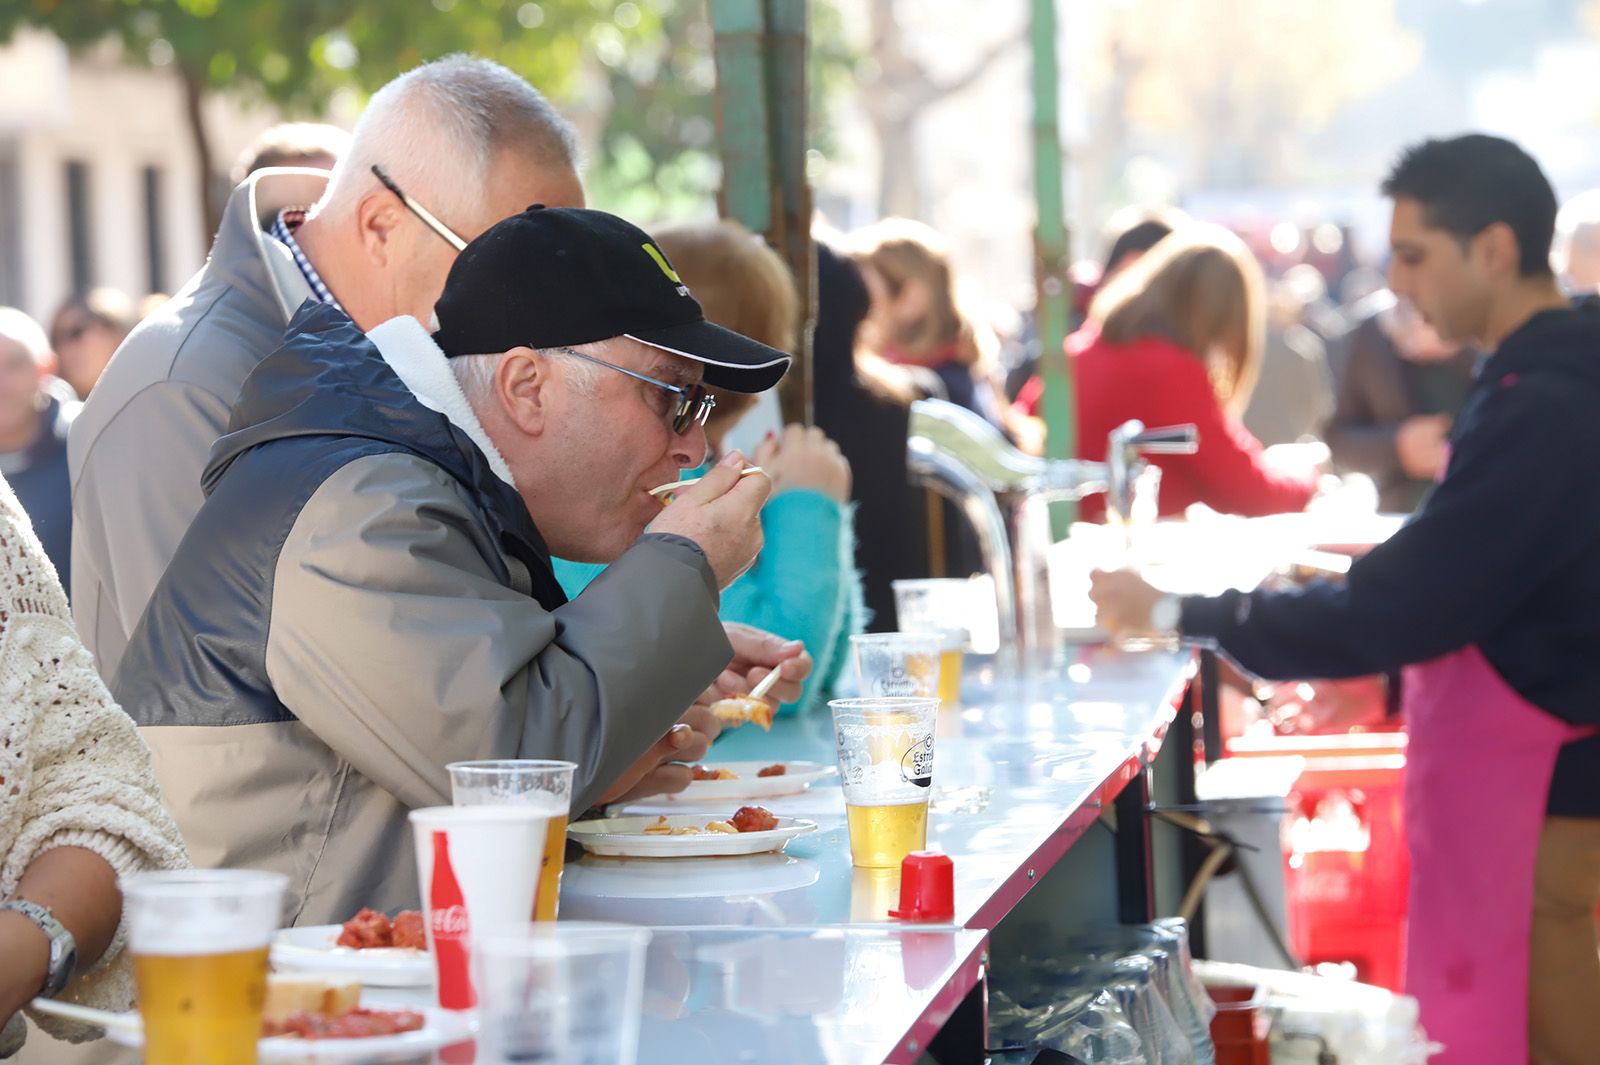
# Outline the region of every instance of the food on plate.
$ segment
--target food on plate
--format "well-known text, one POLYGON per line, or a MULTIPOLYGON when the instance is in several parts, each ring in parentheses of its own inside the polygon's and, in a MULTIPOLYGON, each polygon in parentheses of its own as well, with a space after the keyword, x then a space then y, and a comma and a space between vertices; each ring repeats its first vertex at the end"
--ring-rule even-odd
POLYGON ((778 818, 761 806, 746 806, 740 808, 730 820, 734 828, 741 833, 770 831, 778 828, 778 818))
POLYGON ((703 827, 692 825, 675 827, 669 824, 665 816, 660 816, 655 824, 648 826, 642 830, 642 834, 651 835, 668 835, 677 836, 713 833, 736 834, 738 830, 729 822, 717 820, 710 821, 703 827))
POLYGON ((413 910, 405 910, 397 913, 392 922, 393 947, 427 950, 425 927, 422 912, 413 910))
POLYGON ((425 1024, 425 1014, 416 1010, 383 1010, 357 1007, 337 1015, 311 1011, 298 1011, 276 1022, 263 1022, 263 1035, 271 1037, 286 1037, 310 1040, 333 1039, 359 1039, 393 1035, 420 1030, 425 1024))
POLYGON ((382 913, 364 907, 357 915, 344 923, 341 933, 336 942, 337 946, 355 949, 394 948, 427 949, 422 916, 419 911, 400 911, 392 920, 382 913))
POLYGON ((642 834, 679 836, 696 835, 712 833, 735 834, 746 832, 768 831, 778 827, 778 819, 762 807, 741 807, 730 819, 709 821, 703 827, 696 825, 673 826, 664 815, 658 817, 657 822, 642 829, 642 834))
POLYGON ((296 974, 272 973, 268 977, 267 989, 263 1017, 265 1022, 274 1023, 281 1021, 296 1013, 309 1012, 335 1016, 344 1014, 357 1007, 363 986, 358 981, 341 979, 333 980, 296 974))
POLYGON ((771 704, 748 695, 740 695, 717 700, 711 704, 710 709, 722 724, 728 727, 738 727, 749 722, 757 723, 765 730, 771 730, 774 709, 771 704))
POLYGON ((698 781, 732 780, 737 779, 737 774, 725 768, 719 768, 703 765, 698 765, 693 768, 692 779, 698 781))
POLYGON ((757 772, 757 778, 764 778, 782 776, 786 774, 787 768, 785 764, 780 763, 767 766, 757 772))

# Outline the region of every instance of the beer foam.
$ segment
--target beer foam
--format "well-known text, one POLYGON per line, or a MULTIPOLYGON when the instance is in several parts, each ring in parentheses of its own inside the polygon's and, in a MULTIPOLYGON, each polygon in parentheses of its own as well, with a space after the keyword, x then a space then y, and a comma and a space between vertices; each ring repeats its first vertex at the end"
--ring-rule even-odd
POLYGON ((198 912, 164 913, 141 916, 129 923, 129 947, 136 955, 185 956, 212 955, 262 949, 266 947, 278 922, 274 919, 268 927, 241 927, 240 915, 231 913, 198 912))

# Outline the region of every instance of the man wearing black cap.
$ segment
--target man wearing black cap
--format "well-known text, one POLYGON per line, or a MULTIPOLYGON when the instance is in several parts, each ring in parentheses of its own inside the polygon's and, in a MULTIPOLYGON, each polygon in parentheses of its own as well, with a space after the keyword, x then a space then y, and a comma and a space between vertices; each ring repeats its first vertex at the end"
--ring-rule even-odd
POLYGON ((406 811, 449 801, 445 763, 472 758, 545 757, 576 761, 575 809, 623 792, 666 759, 699 757, 705 740, 675 724, 690 705, 764 674, 757 664, 778 663, 791 699, 810 663, 800 646, 760 646, 761 637, 738 633, 739 656, 717 617, 718 592, 749 565, 760 545, 758 512, 770 489, 763 476, 741 477, 736 454, 664 509, 647 491, 703 460, 709 398, 700 383, 748 393, 772 387, 787 369, 788 356, 710 324, 647 233, 602 212, 534 207, 492 227, 460 254, 436 308, 437 332, 404 315, 364 334, 336 309, 309 304, 293 320, 285 344, 250 375, 206 472, 207 500, 157 588, 113 683, 120 702, 144 728, 166 796, 198 865, 267 868, 288 873, 296 894, 294 922, 343 921, 363 906, 389 910, 418 902, 406 811), (550 555, 612 563, 582 597, 567 603, 551 571, 550 555))

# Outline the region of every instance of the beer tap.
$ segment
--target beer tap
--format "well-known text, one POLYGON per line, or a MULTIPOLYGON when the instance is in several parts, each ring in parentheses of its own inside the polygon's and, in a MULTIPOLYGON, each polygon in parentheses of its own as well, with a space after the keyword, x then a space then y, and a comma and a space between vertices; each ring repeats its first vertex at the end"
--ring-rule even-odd
POLYGON ((1046 555, 1051 542, 1047 508, 1051 501, 1080 499, 1096 492, 1106 492, 1108 516, 1127 525, 1147 455, 1193 453, 1198 445, 1198 429, 1192 424, 1146 430, 1140 421, 1128 421, 1109 434, 1107 462, 1039 458, 1021 453, 991 424, 968 409, 940 400, 922 400, 912 403, 907 442, 908 468, 911 480, 955 502, 974 528, 987 571, 994 580, 1002 665, 1016 671, 1044 664, 1055 648, 1055 628, 1048 595, 1046 555))

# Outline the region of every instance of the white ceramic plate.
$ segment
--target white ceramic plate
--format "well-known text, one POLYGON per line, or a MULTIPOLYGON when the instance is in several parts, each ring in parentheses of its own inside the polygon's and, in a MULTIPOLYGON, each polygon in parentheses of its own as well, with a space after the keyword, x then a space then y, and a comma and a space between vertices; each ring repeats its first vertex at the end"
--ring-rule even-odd
POLYGON ((758 777, 757 772, 776 762, 737 761, 718 763, 702 763, 712 769, 726 769, 737 774, 737 779, 694 781, 686 789, 666 798, 679 802, 691 802, 765 798, 794 794, 804 791, 815 781, 835 773, 837 767, 806 761, 783 761, 787 771, 782 776, 758 777))
POLYGON ((762 853, 748 856, 683 860, 669 863, 594 856, 567 864, 562 880, 563 904, 585 898, 648 899, 723 899, 733 896, 766 895, 807 887, 819 880, 820 868, 815 862, 778 853, 762 853))
POLYGON ((341 924, 282 929, 275 936, 269 953, 273 968, 279 971, 334 975, 358 979, 365 985, 381 987, 417 987, 430 985, 435 975, 428 952, 411 948, 382 948, 354 949, 335 945, 342 930, 341 924))
MULTIPOLYGON (((409 1060, 447 1045, 467 1039, 474 1034, 474 1022, 462 1014, 430 1007, 409 1007, 424 1012, 426 1021, 422 1029, 396 1035, 357 1039, 306 1040, 280 1037, 264 1038, 258 1044, 259 1061, 264 1065, 279 1063, 340 1063, 409 1060)), ((143 1044, 142 1026, 107 1029, 107 1039, 124 1046, 139 1047, 143 1044)))
MULTIPOLYGON (((746 855, 781 850, 791 838, 817 829, 816 821, 796 818, 778 818, 778 828, 769 831, 737 833, 703 832, 692 835, 644 835, 643 829, 659 822, 657 817, 637 816, 576 822, 568 826, 569 837, 594 854, 630 857, 702 857, 746 855)), ((708 820, 719 819, 715 814, 698 813, 666 816, 665 821, 673 827, 704 826, 708 820)))

